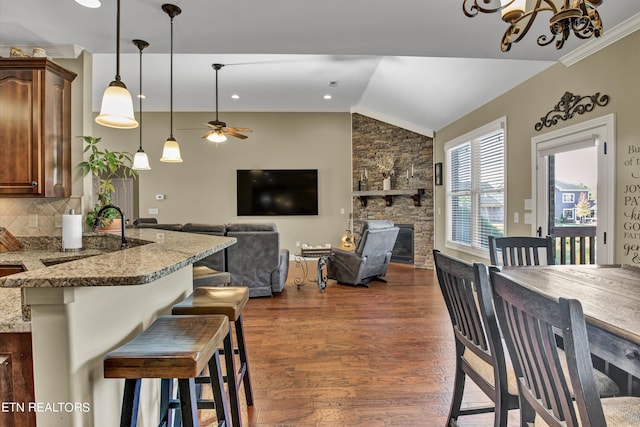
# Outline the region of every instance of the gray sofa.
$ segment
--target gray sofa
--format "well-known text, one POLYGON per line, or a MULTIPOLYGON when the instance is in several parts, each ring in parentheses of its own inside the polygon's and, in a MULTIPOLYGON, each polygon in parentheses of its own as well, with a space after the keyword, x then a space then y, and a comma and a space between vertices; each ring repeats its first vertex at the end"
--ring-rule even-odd
POLYGON ((150 228, 234 237, 237 239, 237 243, 196 263, 194 267, 204 266, 214 270, 230 273, 230 286, 248 286, 250 297, 271 296, 282 291, 287 278, 289 265, 289 250, 279 248, 279 235, 275 223, 233 223, 221 225, 187 223, 183 225, 179 224, 160 224, 142 220, 135 220, 134 225, 139 228, 150 228))
POLYGON ((249 287, 251 297, 268 296, 282 291, 288 274, 289 260, 289 250, 279 248, 279 234, 274 223, 236 223, 226 225, 226 236, 237 238, 237 243, 227 248, 226 252, 227 258, 227 270, 231 275, 231 285, 244 285, 249 287))

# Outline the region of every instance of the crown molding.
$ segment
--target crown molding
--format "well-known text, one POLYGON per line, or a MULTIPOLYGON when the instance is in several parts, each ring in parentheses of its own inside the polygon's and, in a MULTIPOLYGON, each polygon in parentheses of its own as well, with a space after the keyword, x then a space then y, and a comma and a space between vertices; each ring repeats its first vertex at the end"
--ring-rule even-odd
POLYGON ((563 64, 568 67, 575 64, 580 61, 601 50, 634 32, 640 29, 640 12, 609 30, 605 30, 604 34, 600 37, 592 40, 578 48, 563 56, 558 60, 563 64))

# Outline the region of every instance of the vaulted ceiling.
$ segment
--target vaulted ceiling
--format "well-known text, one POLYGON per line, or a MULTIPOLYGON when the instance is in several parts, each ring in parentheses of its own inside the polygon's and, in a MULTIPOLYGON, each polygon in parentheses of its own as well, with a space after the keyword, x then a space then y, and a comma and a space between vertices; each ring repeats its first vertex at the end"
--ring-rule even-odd
MULTIPOLYGON (((536 37, 546 31, 548 16, 541 15, 525 40, 513 46, 510 52, 501 53, 499 44, 506 27, 497 14, 480 15, 472 19, 463 15, 462 0, 402 0, 393 2, 377 0, 327 0, 314 2, 297 0, 175 0, 183 12, 174 19, 174 111, 214 111, 215 79, 212 63, 226 64, 219 74, 219 111, 296 111, 359 112, 427 134, 443 127, 557 62, 560 58, 592 41, 582 41, 572 35, 563 50, 535 45, 536 37)), ((98 111, 102 92, 115 75, 116 23, 116 0, 102 0, 102 7, 95 9, 82 7, 73 0, 0 0, 0 55, 8 55, 9 46, 18 46, 29 52, 34 46, 43 47, 53 57, 72 57, 85 49, 93 54, 93 109, 98 111)), ((144 53, 144 111, 169 111, 170 18, 160 9, 164 1, 150 0, 124 1, 121 5, 121 77, 132 93, 138 94, 139 54, 131 39, 143 39, 151 43, 144 53)), ((606 34, 595 42, 601 42, 621 28, 632 32, 640 27, 640 0, 607 0, 599 8, 606 34)))

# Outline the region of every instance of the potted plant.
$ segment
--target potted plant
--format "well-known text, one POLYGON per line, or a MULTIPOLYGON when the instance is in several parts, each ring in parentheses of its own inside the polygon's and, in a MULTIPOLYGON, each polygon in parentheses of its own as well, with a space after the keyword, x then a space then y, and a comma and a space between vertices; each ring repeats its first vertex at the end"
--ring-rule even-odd
MULTIPOLYGON (((137 177, 137 171, 131 169, 133 156, 132 154, 127 152, 111 151, 105 148, 101 150, 98 145, 102 138, 89 136, 81 136, 86 145, 83 151, 85 153, 89 152, 88 160, 82 162, 77 165, 81 169, 83 176, 92 175, 98 179, 97 198, 97 202, 92 210, 86 213, 85 223, 90 227, 92 227, 98 215, 99 210, 104 206, 112 204, 115 188, 113 183, 113 179, 117 178, 121 179, 137 177)), ((109 209, 103 212, 100 224, 101 227, 105 228, 111 225, 115 220, 120 218, 118 211, 114 209, 109 209)))

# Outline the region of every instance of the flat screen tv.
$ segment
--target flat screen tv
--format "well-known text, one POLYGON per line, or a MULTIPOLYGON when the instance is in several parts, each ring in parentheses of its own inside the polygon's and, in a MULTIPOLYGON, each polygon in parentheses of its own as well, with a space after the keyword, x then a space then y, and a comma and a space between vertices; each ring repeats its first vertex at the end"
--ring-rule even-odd
POLYGON ((244 216, 308 215, 318 215, 318 171, 314 169, 281 170, 237 170, 237 216, 244 216))

